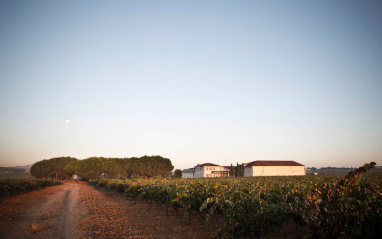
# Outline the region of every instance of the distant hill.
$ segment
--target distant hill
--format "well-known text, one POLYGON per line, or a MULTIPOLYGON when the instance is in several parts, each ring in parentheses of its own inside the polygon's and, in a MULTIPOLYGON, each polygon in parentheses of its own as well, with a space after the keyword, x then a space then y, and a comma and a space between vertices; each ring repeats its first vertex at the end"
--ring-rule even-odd
POLYGON ((29 165, 22 166, 6 167, 0 167, 0 173, 8 172, 12 173, 10 172, 21 172, 28 173, 30 172, 30 168, 31 168, 33 164, 29 165))
POLYGON ((17 166, 13 168, 18 168, 25 169, 25 172, 30 172, 30 168, 31 168, 33 164, 29 165, 23 166, 17 166))
MULTIPOLYGON (((327 167, 322 167, 324 168, 316 169, 308 168, 311 169, 307 171, 307 174, 312 174, 316 173, 320 175, 321 174, 346 174, 358 168, 345 168, 327 167)), ((382 172, 382 166, 376 166, 375 168, 368 171, 369 173, 376 172, 382 172)))
POLYGON ((378 172, 382 173, 382 166, 376 166, 376 167, 370 170, 369 172, 378 172))

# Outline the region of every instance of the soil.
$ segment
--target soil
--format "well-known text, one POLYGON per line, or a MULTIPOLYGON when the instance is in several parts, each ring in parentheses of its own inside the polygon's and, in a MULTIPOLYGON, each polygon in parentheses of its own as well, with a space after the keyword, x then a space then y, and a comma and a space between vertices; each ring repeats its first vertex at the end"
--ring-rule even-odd
POLYGON ((79 191, 81 186, 73 183, 67 183, 63 185, 50 187, 1 201, 0 210, 0 238, 80 238, 86 233, 78 230, 77 222, 80 218, 80 210, 78 206, 79 191))
POLYGON ((201 229, 205 220, 195 213, 190 216, 183 219, 183 212, 180 210, 176 211, 170 205, 167 212, 167 205, 158 205, 149 201, 141 201, 137 203, 132 198, 126 198, 120 194, 90 187, 84 187, 82 193, 81 201, 83 208, 86 212, 83 218, 79 223, 80 228, 88 232, 87 236, 94 238, 199 238, 208 238, 216 232, 221 225, 222 221, 216 220, 206 230, 201 229))

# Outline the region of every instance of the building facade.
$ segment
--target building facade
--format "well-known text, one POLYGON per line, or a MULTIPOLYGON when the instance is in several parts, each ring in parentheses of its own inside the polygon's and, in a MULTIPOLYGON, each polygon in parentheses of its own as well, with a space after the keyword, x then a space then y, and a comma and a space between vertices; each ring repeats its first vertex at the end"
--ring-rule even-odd
POLYGON ((182 173, 182 178, 192 178, 211 177, 228 177, 229 175, 229 171, 230 167, 228 166, 222 166, 210 163, 205 163, 203 164, 199 164, 193 168, 183 170, 182 173))
POLYGON ((294 161, 268 161, 258 160, 247 164, 245 167, 244 174, 245 177, 262 176, 301 176, 306 175, 305 166, 301 164, 294 161))
POLYGON ((195 168, 189 168, 191 169, 186 169, 182 170, 182 178, 194 178, 195 172, 195 168))

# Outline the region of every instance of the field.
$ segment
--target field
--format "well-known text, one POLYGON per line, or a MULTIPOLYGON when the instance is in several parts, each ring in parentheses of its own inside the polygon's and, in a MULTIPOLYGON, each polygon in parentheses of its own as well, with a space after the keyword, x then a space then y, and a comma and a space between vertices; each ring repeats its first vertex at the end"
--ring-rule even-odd
POLYGON ((213 237, 224 238, 378 238, 381 234, 382 216, 382 173, 365 173, 371 165, 366 165, 347 175, 328 175, 293 177, 220 178, 186 179, 167 179, 99 180, 86 183, 67 182, 63 185, 54 186, 16 196, 0 199, 0 238, 50 238, 54 237, 75 238, 205 238, 213 237))
POLYGON ((30 179, 20 178, 3 178, 5 179, 0 179, 0 199, 3 198, 7 198, 20 194, 24 194, 31 191, 36 190, 47 187, 48 186, 53 186, 62 184, 62 182, 57 180, 44 179, 28 178, 30 179))
POLYGON ((28 172, 26 173, 24 172, 20 173, 4 173, 0 174, 0 178, 35 178, 28 172))
POLYGON ((382 205, 382 174, 367 174, 360 178, 360 174, 356 173, 343 178, 339 175, 331 175, 296 177, 280 177, 193 179, 163 180, 159 179, 145 180, 131 180, 125 181, 111 180, 91 181, 93 185, 102 187, 122 193, 126 196, 136 198, 136 200, 147 199, 166 208, 170 205, 176 208, 182 208, 184 221, 187 222, 187 217, 192 213, 201 215, 206 225, 210 222, 210 218, 216 214, 224 218, 222 225, 216 232, 215 237, 235 237, 246 236, 258 238, 269 235, 282 235, 281 229, 292 223, 303 228, 308 227, 311 234, 317 237, 330 238, 346 237, 351 238, 377 238, 380 232, 382 205))

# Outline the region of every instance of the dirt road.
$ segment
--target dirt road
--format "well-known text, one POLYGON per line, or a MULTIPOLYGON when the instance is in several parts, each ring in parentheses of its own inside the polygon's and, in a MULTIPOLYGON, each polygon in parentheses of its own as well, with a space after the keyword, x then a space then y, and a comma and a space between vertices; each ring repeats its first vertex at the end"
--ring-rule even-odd
POLYGON ((133 199, 127 199, 121 195, 94 188, 86 184, 66 183, 66 184, 47 188, 0 201, 0 238, 71 238, 75 239, 84 238, 207 238, 216 231, 219 225, 212 225, 206 230, 201 229, 203 222, 202 218, 195 214, 191 216, 189 222, 185 223, 182 219, 181 213, 170 208, 167 215, 166 209, 149 202, 141 202, 133 206, 133 199))
POLYGON ((1 215, 0 238, 78 238, 86 234, 77 229, 77 223, 80 218, 80 212, 78 205, 80 186, 77 184, 65 184, 65 185, 46 188, 41 190, 32 192, 3 201, 0 207, 1 211, 1 215))

